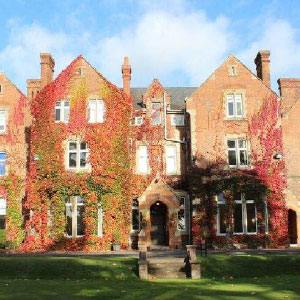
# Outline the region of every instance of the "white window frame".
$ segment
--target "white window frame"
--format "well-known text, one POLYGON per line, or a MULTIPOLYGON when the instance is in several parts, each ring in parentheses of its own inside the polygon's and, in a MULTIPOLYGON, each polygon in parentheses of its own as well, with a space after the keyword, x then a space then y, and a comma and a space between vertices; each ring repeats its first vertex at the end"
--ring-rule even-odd
MULTIPOLYGON (((256 235, 257 233, 257 208, 255 204, 255 207, 255 228, 256 228, 255 232, 249 232, 248 229, 247 209, 247 204, 252 204, 256 202, 253 200, 248 199, 248 201, 245 197, 245 193, 241 193, 241 199, 235 200, 234 201, 235 204, 241 204, 242 206, 242 225, 243 231, 241 232, 233 232, 234 235, 245 235, 243 234, 252 235, 256 235)), ((234 228, 234 223, 233 225, 233 230, 234 228)), ((233 222, 235 221, 233 218, 233 222)))
POLYGON ((244 138, 228 138, 226 139, 227 153, 227 158, 229 167, 234 168, 245 168, 249 167, 249 157, 248 142, 249 141, 244 138), (247 164, 243 165, 240 164, 240 152, 242 151, 246 151, 247 164), (229 161, 229 151, 235 151, 236 163, 235 165, 230 164, 229 161), (234 141, 235 143, 235 147, 229 147, 228 144, 229 141, 234 141), (245 147, 240 147, 239 144, 240 141, 245 141, 245 147))
POLYGON ((185 123, 184 114, 171 114, 171 125, 177 127, 181 126, 185 126, 185 123), (181 120, 178 124, 176 121, 180 120, 181 120), (178 117, 181 117, 179 120, 178 117))
MULTIPOLYGON (((78 207, 81 206, 85 206, 84 200, 82 197, 78 196, 71 196, 69 201, 65 203, 65 207, 71 207, 71 214, 72 230, 72 235, 69 235, 67 232, 65 233, 66 237, 75 238, 82 237, 85 235, 79 235, 77 229, 78 231, 77 224, 77 215, 78 207), (78 198, 80 198, 84 201, 81 202, 78 202, 78 198)), ((65 212, 65 216, 67 219, 67 216, 65 212)))
POLYGON ((101 205, 98 205, 98 211, 97 215, 98 219, 97 226, 97 236, 102 238, 103 236, 103 220, 104 214, 103 209, 101 205))
POLYGON ((137 174, 139 174, 144 175, 149 174, 150 169, 149 166, 149 156, 148 149, 147 145, 139 145, 137 146, 136 157, 136 170, 137 174), (146 150, 146 157, 144 158, 146 163, 146 167, 142 167, 141 160, 141 148, 147 149, 146 150))
POLYGON ((1 127, 0 128, 0 134, 5 134, 7 129, 7 119, 8 113, 6 109, 0 109, 0 122, 2 117, 3 119, 3 124, 0 123, 0 126, 2 126, 3 126, 3 129, 1 129, 1 127))
POLYGON ((176 145, 170 144, 165 146, 165 157, 166 175, 176 175, 178 173, 177 160, 177 149, 176 145), (170 164, 170 159, 173 159, 174 161, 173 169, 168 168, 169 162, 170 164), (169 155, 167 150, 172 148, 174 151, 174 155, 172 156, 169 155))
POLYGON ((70 100, 68 99, 64 99, 66 100, 57 100, 55 104, 55 122, 58 123, 67 123, 69 122, 70 112, 70 100), (60 112, 60 120, 56 120, 56 110, 59 110, 60 112))
POLYGON ((227 232, 223 233, 220 232, 220 212, 219 205, 226 205, 226 202, 224 198, 223 194, 220 194, 220 195, 216 195, 217 207, 217 236, 226 236, 227 232), (220 200, 221 195, 223 197, 220 200))
POLYGON ((92 124, 99 123, 104 123, 105 115, 105 104, 103 100, 101 99, 89 99, 88 104, 88 123, 92 124), (93 113, 96 114, 92 117, 94 118, 91 118, 92 114, 91 112, 92 106, 93 103, 95 105, 95 109, 93 113))
POLYGON ((133 125, 137 126, 141 126, 143 124, 144 120, 142 116, 136 116, 134 119, 134 124, 133 125))
POLYGON ((6 216, 7 212, 7 202, 5 198, 1 197, 0 198, 0 215, 5 216, 6 216))
POLYGON ((3 159, 0 158, 0 163, 4 163, 4 174, 0 174, 0 177, 6 176, 7 174, 7 153, 4 151, 0 151, 0 154, 5 154, 5 158, 3 159))
POLYGON ((237 92, 235 93, 227 93, 226 96, 226 112, 227 118, 231 119, 244 118, 245 114, 245 110, 243 97, 243 93, 237 92), (230 115, 229 110, 229 103, 233 103, 233 113, 234 114, 230 115), (237 104, 240 103, 241 107, 241 114, 238 114, 237 111, 237 104))
POLYGON ((67 170, 73 170, 77 171, 88 170, 90 169, 89 156, 89 150, 88 145, 85 141, 77 140, 68 140, 67 142, 67 146, 66 153, 67 151, 66 160, 67 160, 66 163, 67 170), (80 166, 80 154, 82 153, 86 153, 86 165, 83 167, 80 166), (71 153, 74 154, 76 154, 76 166, 70 166, 70 160, 69 158, 71 153), (70 144, 72 143, 76 143, 76 149, 71 149, 70 151, 70 144), (81 143, 86 143, 86 149, 80 149, 81 143))

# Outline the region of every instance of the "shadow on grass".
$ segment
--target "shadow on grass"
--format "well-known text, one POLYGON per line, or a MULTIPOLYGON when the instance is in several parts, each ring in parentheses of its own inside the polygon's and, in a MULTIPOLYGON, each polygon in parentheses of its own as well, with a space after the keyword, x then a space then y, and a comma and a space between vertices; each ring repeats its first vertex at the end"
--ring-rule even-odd
POLYGON ((168 280, 140 281, 137 275, 137 260, 133 258, 73 257, 0 257, 0 299, 12 300, 61 299, 118 299, 122 300, 149 299, 163 300, 168 299, 203 299, 207 300, 248 299, 260 299, 264 300, 283 299, 300 299, 299 272, 299 257, 295 256, 285 256, 286 262, 284 269, 284 260, 275 256, 268 257, 264 259, 254 256, 250 257, 218 255, 214 255, 207 258, 201 259, 204 270, 204 279, 198 280, 168 280), (278 263, 279 269, 274 273, 276 267, 272 265, 278 263), (266 267, 272 268, 267 272, 266 267), (262 268, 256 268, 261 264, 262 268), (292 272, 288 272, 291 267, 292 272), (291 258, 295 257, 295 261, 291 258))

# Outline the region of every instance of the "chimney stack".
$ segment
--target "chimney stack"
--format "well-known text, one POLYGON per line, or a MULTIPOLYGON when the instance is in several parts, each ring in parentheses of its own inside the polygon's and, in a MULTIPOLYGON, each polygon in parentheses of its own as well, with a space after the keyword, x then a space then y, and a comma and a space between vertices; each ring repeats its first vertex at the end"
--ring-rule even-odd
POLYGON ((122 67, 122 71, 123 85, 123 90, 130 98, 130 89, 131 71, 131 66, 130 66, 128 57, 126 56, 124 59, 122 67))
POLYGON ((257 77, 259 77, 264 83, 266 85, 269 87, 270 87, 270 51, 266 50, 263 50, 259 51, 254 61, 256 65, 257 77))
POLYGON ((41 73, 41 89, 51 82, 53 79, 53 77, 55 62, 50 53, 41 53, 40 55, 41 73))

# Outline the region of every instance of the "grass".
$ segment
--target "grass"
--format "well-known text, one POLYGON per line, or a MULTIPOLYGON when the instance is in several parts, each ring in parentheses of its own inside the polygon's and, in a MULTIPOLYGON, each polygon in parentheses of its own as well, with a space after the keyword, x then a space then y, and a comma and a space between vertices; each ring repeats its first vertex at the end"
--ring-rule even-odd
POLYGON ((203 271, 203 280, 166 280, 144 281, 139 280, 137 274, 137 262, 135 258, 100 257, 0 257, 0 299, 8 300, 12 299, 17 300, 53 299, 57 300, 80 299, 120 299, 124 300, 147 299, 165 300, 170 299, 203 299, 207 300, 258 299, 266 300, 281 299, 300 299, 300 255, 211 255, 206 258, 200 258, 203 271))

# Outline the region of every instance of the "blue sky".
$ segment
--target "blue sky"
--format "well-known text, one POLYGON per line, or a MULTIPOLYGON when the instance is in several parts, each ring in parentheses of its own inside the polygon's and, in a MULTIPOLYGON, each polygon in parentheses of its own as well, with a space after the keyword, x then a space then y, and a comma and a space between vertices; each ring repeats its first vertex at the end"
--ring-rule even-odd
POLYGON ((300 2, 288 0, 284 1, 242 0, 231 1, 219 0, 186 1, 180 0, 124 1, 114 0, 107 1, 93 0, 51 0, 45 1, 12 0, 1 1, 0 22, 0 69, 25 92, 26 79, 39 77, 39 52, 51 52, 56 62, 56 75, 81 53, 105 76, 114 83, 120 85, 121 81, 120 67, 123 56, 128 55, 132 64, 132 86, 147 86, 153 78, 159 78, 165 86, 198 86, 230 53, 234 54, 254 71, 253 59, 259 49, 271 49, 271 67, 273 88, 277 90, 276 79, 280 77, 300 77, 300 2))

